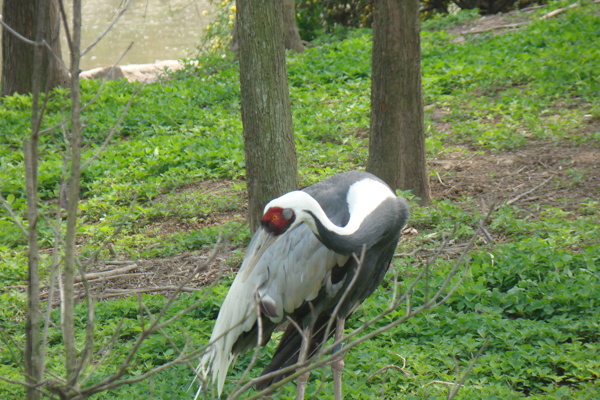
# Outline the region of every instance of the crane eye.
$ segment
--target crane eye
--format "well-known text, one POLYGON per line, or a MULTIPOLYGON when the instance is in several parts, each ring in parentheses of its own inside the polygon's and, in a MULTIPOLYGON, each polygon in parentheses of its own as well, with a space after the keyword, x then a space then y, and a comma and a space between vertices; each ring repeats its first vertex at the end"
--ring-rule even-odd
POLYGON ((294 216, 294 212, 291 209, 287 208, 282 211, 282 216, 285 220, 289 220, 294 216))

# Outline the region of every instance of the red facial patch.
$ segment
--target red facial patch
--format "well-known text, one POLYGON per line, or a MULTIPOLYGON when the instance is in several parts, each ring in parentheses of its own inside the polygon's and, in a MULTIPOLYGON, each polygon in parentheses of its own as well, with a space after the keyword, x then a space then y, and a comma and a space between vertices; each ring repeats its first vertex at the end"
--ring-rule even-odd
POLYGON ((275 235, 279 235, 283 233, 290 225, 294 218, 290 218, 289 220, 286 220, 283 215, 283 209, 279 207, 273 207, 266 211, 261 220, 261 223, 264 228, 271 233, 275 235))

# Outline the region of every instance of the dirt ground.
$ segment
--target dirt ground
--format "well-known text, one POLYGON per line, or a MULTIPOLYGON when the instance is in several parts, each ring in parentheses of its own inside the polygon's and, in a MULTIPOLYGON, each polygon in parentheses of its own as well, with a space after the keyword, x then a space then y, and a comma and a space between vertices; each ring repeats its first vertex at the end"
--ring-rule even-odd
MULTIPOLYGON (((433 173, 431 181, 432 195, 435 199, 447 199, 458 201, 467 197, 479 199, 487 204, 501 204, 506 202, 526 208, 531 206, 532 212, 540 208, 555 206, 577 215, 581 199, 587 198, 598 200, 600 193, 600 144, 592 147, 561 143, 533 141, 525 146, 511 151, 484 154, 465 148, 452 152, 446 152, 443 157, 429 160, 429 170, 433 173)), ((206 251, 187 253, 166 259, 126 260, 97 263, 88 273, 102 273, 88 282, 97 299, 120 297, 135 293, 172 293, 179 285, 183 285, 182 291, 191 291, 195 288, 209 284, 223 274, 230 274, 236 267, 225 262, 229 257, 231 249, 226 249, 213 257, 206 251)), ((451 32, 460 41, 465 35, 484 30, 500 34, 508 29, 516 29, 511 25, 525 23, 530 13, 522 12, 485 17, 469 24, 453 28, 451 32)), ((200 182, 192 188, 205 188, 209 190, 227 190, 232 182, 200 182)), ((156 227, 163 232, 174 232, 197 227, 183 226, 167 221, 156 227)), ((584 122, 581 128, 582 132, 591 134, 600 130, 600 119, 591 119, 584 122)), ((214 225, 236 217, 232 214, 220 214, 205 223, 214 225)), ((80 290, 79 295, 83 297, 83 284, 79 284, 80 290)), ((435 128, 445 129, 441 126, 435 128)))
POLYGON ((569 147, 565 145, 546 142, 532 142, 526 146, 515 150, 496 154, 474 154, 466 157, 463 152, 451 153, 445 157, 431 160, 429 164, 436 176, 432 181, 432 194, 434 198, 441 199, 445 198, 455 200, 465 197, 484 198, 490 202, 524 205, 534 203, 544 206, 555 206, 576 214, 581 199, 585 198, 598 199, 600 184, 600 147, 569 147))

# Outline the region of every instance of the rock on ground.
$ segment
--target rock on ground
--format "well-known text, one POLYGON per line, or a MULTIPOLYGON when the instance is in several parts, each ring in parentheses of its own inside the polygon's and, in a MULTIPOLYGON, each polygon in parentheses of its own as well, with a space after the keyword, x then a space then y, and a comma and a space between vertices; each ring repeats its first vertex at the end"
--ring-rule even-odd
POLYGON ((175 60, 167 60, 163 61, 158 61, 152 64, 137 64, 121 66, 110 66, 97 68, 83 72, 79 75, 83 79, 105 79, 118 80, 124 78, 131 82, 136 82, 134 81, 149 83, 156 81, 158 77, 169 72, 177 71, 184 68, 185 64, 183 62, 175 60))

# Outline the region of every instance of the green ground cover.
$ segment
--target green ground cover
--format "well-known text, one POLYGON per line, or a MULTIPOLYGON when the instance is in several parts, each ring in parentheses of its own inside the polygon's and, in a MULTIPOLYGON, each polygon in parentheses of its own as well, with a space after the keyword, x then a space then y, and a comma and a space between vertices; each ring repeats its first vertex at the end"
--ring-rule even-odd
MULTIPOLYGON (((479 240, 469 254, 470 269, 466 279, 448 303, 356 347, 346 358, 344 391, 350 399, 445 398, 449 386, 432 381, 450 382, 463 372, 486 341, 486 346, 457 397, 464 399, 594 399, 599 397, 600 353, 600 242, 598 187, 580 199, 576 207, 567 209, 539 200, 536 206, 502 205, 493 213, 488 229, 498 241, 489 245, 479 240)), ((112 235, 112 249, 124 259, 166 257, 211 247, 222 230, 235 233, 230 263, 237 263, 250 236, 241 225, 245 194, 237 63, 232 55, 206 55, 194 67, 154 84, 140 86, 122 81, 106 83, 99 96, 84 112, 86 146, 84 159, 95 155, 135 89, 140 89, 116 136, 83 173, 80 236, 82 257, 92 254, 112 235), (183 189, 199 181, 233 181, 227 192, 182 197, 183 189), (149 233, 149 225, 172 220, 192 228, 166 234, 149 233), (219 225, 203 223, 218 212, 231 216, 219 225)), ((529 24, 509 33, 466 35, 464 41, 454 41, 449 29, 477 17, 473 12, 426 21, 422 35, 423 79, 426 114, 428 156, 433 159, 455 151, 490 154, 519 150, 531 142, 542 141, 569 148, 599 148, 600 130, 581 128, 583 120, 600 120, 599 46, 593 46, 600 34, 598 6, 579 7, 545 21, 537 17, 568 3, 556 2, 536 13, 529 24)), ((304 186, 340 171, 364 167, 367 158, 370 78, 370 29, 356 29, 318 37, 303 54, 288 54, 288 70, 301 181, 304 186)), ((395 274, 410 282, 423 258, 414 249, 430 254, 456 228, 454 243, 466 243, 482 217, 477 197, 436 198, 432 207, 422 208, 412 201, 412 224, 420 233, 402 242, 398 252, 410 254, 396 259, 386 280, 349 323, 350 328, 382 311, 389 304, 395 274)), ((23 343, 25 295, 21 287, 26 277, 25 239, 3 208, 0 217, 0 376, 20 380, 22 358, 11 342, 23 343)), ((2 99, 0 111, 0 189, 21 222, 26 225, 22 141, 29 128, 30 97, 16 96, 2 99)), ((137 298, 132 297, 97 303, 97 348, 107 341, 124 317, 116 353, 90 377, 90 383, 113 371, 140 329, 137 298)), ((199 307, 168 328, 174 344, 182 347, 188 338, 200 347, 207 339, 231 278, 227 276, 199 307)), ((184 364, 167 370, 148 381, 128 386, 95 398, 188 398, 192 372, 184 364)), ((62 131, 54 130, 41 136, 40 184, 43 211, 55 210, 61 169, 62 131)), ((174 350, 162 335, 152 336, 142 347, 128 376, 135 376, 174 357, 174 350)), ((67 116, 66 90, 52 92, 44 127, 52 127, 67 116)), ((52 325, 49 332, 48 371, 62 372, 60 331, 52 325)), ((333 397, 329 370, 316 373, 308 391, 319 398, 333 397)), ((438 286, 459 253, 449 253, 436 261, 427 285, 438 286)), ((170 313, 181 311, 205 294, 206 290, 182 294, 170 313)), ((0 382, 0 398, 22 398, 22 388, 0 382)), ((91 100, 101 83, 82 81, 84 102, 91 100)), ((52 231, 43 221, 40 228, 42 249, 52 246, 52 231)), ((569 184, 585 184, 591 172, 573 169, 569 184)), ((165 300, 162 295, 143 295, 150 310, 158 310, 165 300)), ((424 284, 417 286, 411 300, 416 305, 429 293, 424 284)), ((231 375, 239 377, 250 357, 240 358, 231 375)), ((84 341, 85 309, 79 306, 77 319, 84 341)), ((293 398, 294 388, 289 384, 278 398, 293 398)), ((380 323, 401 317, 406 310, 400 308, 380 323)), ((112 258, 108 249, 101 251, 101 258, 112 258)), ((59 310, 53 311, 53 322, 59 322, 59 310)), ((224 387, 226 392, 234 387, 234 379, 224 387)), ((268 357, 264 354, 253 374, 268 357)))

